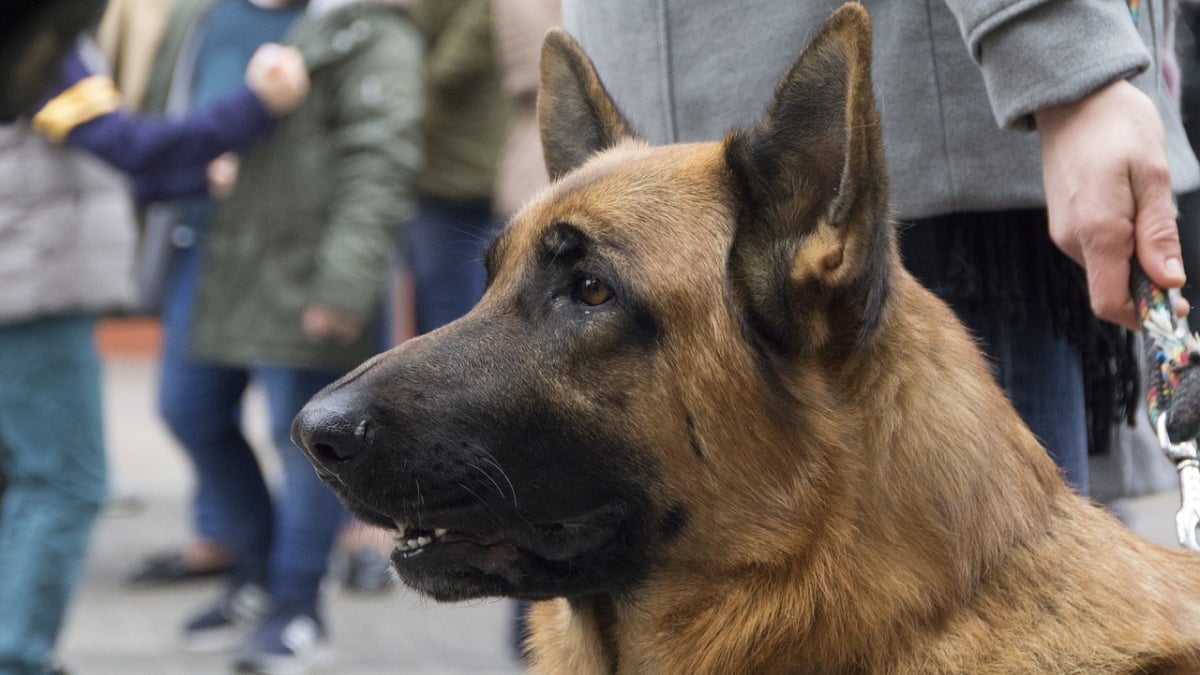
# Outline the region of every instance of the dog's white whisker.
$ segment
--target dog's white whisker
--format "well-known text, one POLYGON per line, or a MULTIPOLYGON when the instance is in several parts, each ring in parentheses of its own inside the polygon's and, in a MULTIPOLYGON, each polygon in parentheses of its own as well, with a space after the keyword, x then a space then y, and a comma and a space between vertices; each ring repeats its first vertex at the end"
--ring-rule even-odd
POLYGON ((484 475, 492 484, 502 499, 506 499, 507 497, 500 485, 491 475, 491 474, 481 467, 473 463, 467 462, 468 466, 484 475))
POLYGON ((477 500, 488 512, 499 527, 503 528, 503 521, 495 511, 488 505, 486 501, 479 497, 479 495, 462 483, 457 483, 461 488, 477 500))
POLYGON ((484 455, 483 459, 495 466, 507 483, 512 497, 514 510, 518 510, 518 504, 516 491, 512 482, 507 473, 495 458, 493 454, 485 448, 478 448, 484 455))

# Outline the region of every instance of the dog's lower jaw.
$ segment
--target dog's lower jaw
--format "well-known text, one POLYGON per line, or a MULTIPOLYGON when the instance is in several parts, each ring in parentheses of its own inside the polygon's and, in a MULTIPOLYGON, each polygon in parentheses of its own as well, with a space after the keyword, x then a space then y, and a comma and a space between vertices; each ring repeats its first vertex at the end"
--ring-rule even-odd
POLYGON ((645 566, 639 556, 614 549, 563 561, 549 561, 522 550, 509 541, 502 540, 487 546, 463 541, 429 546, 413 551, 395 551, 391 558, 398 578, 409 587, 440 602, 454 602, 492 597, 504 597, 527 600, 544 600, 557 597, 615 592, 636 584, 645 566))
POLYGON ((402 524, 398 525, 392 563, 400 580, 415 590, 439 601, 450 602, 489 597, 507 597, 529 600, 580 596, 617 592, 636 584, 647 569, 649 529, 640 523, 652 521, 627 505, 611 504, 586 516, 556 524, 501 528, 486 534, 470 533, 452 528, 417 529, 402 524))

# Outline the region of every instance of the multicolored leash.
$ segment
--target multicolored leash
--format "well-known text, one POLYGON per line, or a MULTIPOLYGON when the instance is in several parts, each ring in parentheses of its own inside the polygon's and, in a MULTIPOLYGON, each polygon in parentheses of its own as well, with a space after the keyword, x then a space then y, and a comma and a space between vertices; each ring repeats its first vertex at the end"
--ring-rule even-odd
POLYGON ((1150 281, 1138 263, 1134 260, 1131 272, 1131 288, 1145 335, 1147 378, 1147 408, 1151 424, 1157 431, 1158 439, 1164 452, 1175 464, 1180 478, 1181 506, 1176 516, 1177 535, 1181 546, 1199 551, 1198 532, 1200 525, 1200 453, 1197 442, 1200 431, 1200 336, 1188 332, 1186 324, 1175 317, 1170 295, 1150 281))

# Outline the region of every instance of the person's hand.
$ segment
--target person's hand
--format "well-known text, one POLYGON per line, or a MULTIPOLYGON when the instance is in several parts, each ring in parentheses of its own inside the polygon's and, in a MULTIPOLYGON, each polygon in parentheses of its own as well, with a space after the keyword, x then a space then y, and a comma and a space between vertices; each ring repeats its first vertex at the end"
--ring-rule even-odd
MULTIPOLYGON (((1051 238, 1060 249, 1086 269, 1091 306, 1098 317, 1139 331, 1129 286, 1131 260, 1134 253, 1151 281, 1163 288, 1178 288, 1185 282, 1168 165, 1165 134, 1159 113, 1150 99, 1126 80, 1109 84, 1078 102, 1042 109, 1035 114, 1041 144, 1043 171, 1051 238)), ((1175 309, 1186 314, 1186 306, 1175 309)))
POLYGON ((302 326, 305 333, 309 338, 315 341, 320 341, 333 339, 345 344, 350 344, 357 340, 362 332, 362 322, 355 314, 330 306, 319 304, 310 304, 304 309, 302 317, 302 326))
POLYGON ((259 47, 252 56, 246 68, 245 77, 246 83, 273 116, 278 117, 285 115, 298 107, 308 93, 310 83, 306 66, 301 52, 297 48, 269 43, 259 47))
POLYGON ((216 199, 223 199, 231 193, 237 180, 239 163, 236 154, 226 152, 210 162, 206 169, 206 175, 210 195, 216 199))

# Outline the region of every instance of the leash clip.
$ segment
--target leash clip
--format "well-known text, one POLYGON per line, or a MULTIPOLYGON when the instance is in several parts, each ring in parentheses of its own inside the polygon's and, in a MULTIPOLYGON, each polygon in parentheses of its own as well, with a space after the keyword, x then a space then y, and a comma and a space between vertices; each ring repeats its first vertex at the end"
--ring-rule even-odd
POLYGON ((1166 414, 1160 414, 1157 421, 1157 436, 1164 453, 1175 463, 1180 481, 1181 505, 1176 515, 1177 538, 1181 546, 1200 552, 1200 537, 1197 532, 1200 528, 1200 452, 1194 439, 1180 443, 1175 443, 1170 440, 1166 428, 1166 414))

